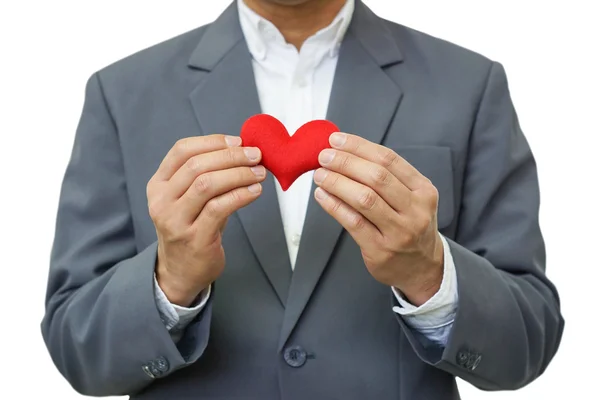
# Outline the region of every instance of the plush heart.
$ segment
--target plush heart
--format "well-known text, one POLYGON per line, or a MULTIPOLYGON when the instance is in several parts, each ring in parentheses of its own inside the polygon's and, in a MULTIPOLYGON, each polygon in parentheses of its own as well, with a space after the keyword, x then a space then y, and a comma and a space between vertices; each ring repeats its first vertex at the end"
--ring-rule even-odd
POLYGON ((262 160, 261 164, 275 176, 284 191, 288 189, 296 179, 306 172, 319 168, 318 155, 324 149, 330 147, 329 138, 332 133, 339 131, 338 127, 330 121, 324 120, 314 120, 303 125, 291 137, 283 124, 276 118, 266 114, 260 114, 249 118, 244 124, 241 130, 241 135, 243 146, 250 147, 258 147, 262 153, 262 160))

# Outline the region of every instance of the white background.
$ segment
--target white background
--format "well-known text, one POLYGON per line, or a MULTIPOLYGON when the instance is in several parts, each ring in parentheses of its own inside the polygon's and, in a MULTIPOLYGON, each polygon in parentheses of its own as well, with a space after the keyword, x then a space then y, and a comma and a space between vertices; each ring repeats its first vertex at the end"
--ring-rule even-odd
MULTIPOLYGON (((59 190, 82 105, 85 81, 93 72, 133 52, 214 20, 229 2, 225 0, 168 1, 130 0, 77 1, 22 1, 1 1, 0 10, 0 273, 0 358, 0 399, 17 399, 41 396, 66 400, 80 398, 54 368, 42 341, 39 326, 43 313, 43 300, 59 190)), ((507 70, 511 91, 524 129, 538 161, 542 193, 541 221, 548 249, 548 273, 560 290, 567 326, 560 351, 543 377, 519 392, 483 393, 461 382, 464 399, 544 399, 549 398, 597 399, 600 351, 597 325, 600 315, 596 292, 600 279, 599 234, 594 231, 600 225, 598 189, 599 180, 600 92, 598 53, 600 49, 600 30, 593 0, 550 1, 520 0, 489 1, 475 0, 365 0, 379 15, 475 50, 503 64, 507 70)))

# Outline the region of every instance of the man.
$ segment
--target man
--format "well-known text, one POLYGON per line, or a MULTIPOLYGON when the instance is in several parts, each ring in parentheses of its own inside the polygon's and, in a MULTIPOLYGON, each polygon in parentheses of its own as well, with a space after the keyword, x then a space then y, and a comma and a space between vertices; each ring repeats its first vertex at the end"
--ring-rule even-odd
POLYGON ((455 376, 485 390, 520 389, 543 373, 557 350, 564 329, 556 290, 545 274, 544 245, 538 222, 539 197, 535 163, 513 109, 503 67, 479 55, 375 16, 360 0, 241 0, 231 5, 214 23, 135 54, 94 74, 88 83, 84 108, 61 194, 42 332, 56 366, 78 392, 93 396, 128 395, 135 399, 459 399, 455 376), (319 155, 320 169, 303 175, 285 192, 261 164, 261 150, 244 146, 238 136, 245 119, 261 112, 281 119, 291 134, 306 121, 328 118, 344 132, 330 135, 330 147, 319 155))

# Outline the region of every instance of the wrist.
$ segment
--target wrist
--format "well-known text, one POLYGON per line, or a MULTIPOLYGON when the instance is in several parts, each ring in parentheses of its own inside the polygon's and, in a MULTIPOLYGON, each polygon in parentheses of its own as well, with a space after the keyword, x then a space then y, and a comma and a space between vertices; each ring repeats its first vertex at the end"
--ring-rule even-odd
POLYGON ((434 247, 433 256, 426 261, 426 265, 421 268, 422 273, 414 283, 404 288, 397 286, 395 287, 401 291, 406 299, 412 304, 419 307, 428 301, 440 290, 444 275, 444 256, 443 243, 438 234, 436 244, 434 247))
POLYGON ((416 307, 420 307, 428 301, 440 290, 443 277, 443 266, 434 268, 426 277, 422 278, 420 285, 416 286, 413 288, 404 289, 398 288, 407 300, 416 307))
POLYGON ((182 279, 178 279, 170 274, 167 268, 162 267, 160 262, 155 269, 156 279, 158 285, 170 303, 182 307, 190 307, 194 302, 202 291, 210 285, 210 284, 198 287, 192 287, 182 279))

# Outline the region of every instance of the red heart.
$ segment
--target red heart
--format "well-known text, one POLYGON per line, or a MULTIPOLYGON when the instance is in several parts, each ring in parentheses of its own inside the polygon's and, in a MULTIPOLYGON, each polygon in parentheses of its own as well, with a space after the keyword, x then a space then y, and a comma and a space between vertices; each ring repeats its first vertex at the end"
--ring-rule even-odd
POLYGON ((249 118, 242 127, 240 135, 245 147, 258 147, 262 153, 262 165, 276 177, 285 192, 296 179, 306 172, 319 168, 318 155, 324 149, 330 147, 329 140, 331 134, 339 131, 338 127, 330 121, 322 120, 314 120, 303 125, 291 137, 283 124, 276 118, 266 114, 260 114, 249 118))

